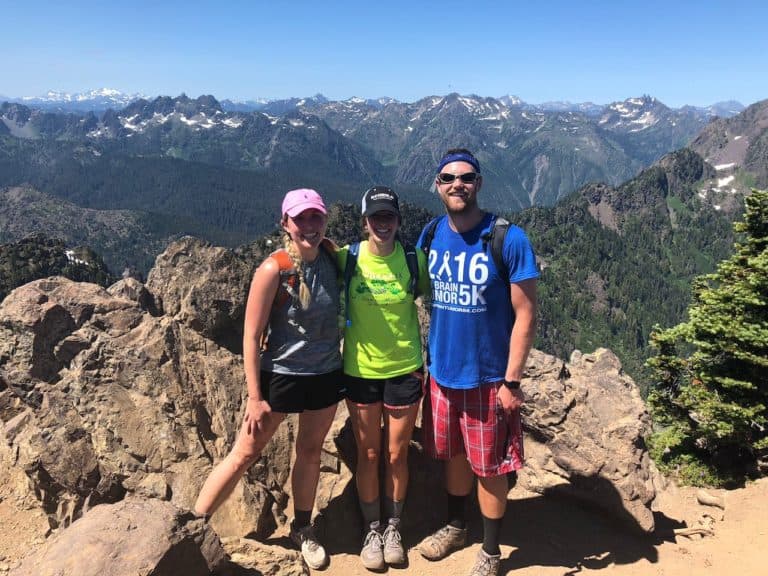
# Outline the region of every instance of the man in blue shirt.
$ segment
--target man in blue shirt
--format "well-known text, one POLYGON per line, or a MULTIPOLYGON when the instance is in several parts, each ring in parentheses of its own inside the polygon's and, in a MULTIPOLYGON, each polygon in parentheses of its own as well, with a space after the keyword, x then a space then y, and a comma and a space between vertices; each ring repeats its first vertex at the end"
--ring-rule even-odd
POLYGON ((432 288, 432 310, 429 335, 430 390, 425 399, 424 426, 427 450, 435 457, 446 461, 446 487, 448 494, 448 523, 423 541, 418 550, 429 560, 438 560, 466 544, 465 504, 476 475, 478 479, 478 495, 484 530, 483 544, 470 576, 497 575, 500 562, 499 536, 509 488, 507 474, 521 468, 523 463, 522 429, 519 410, 525 399, 519 383, 535 335, 537 267, 534 252, 524 232, 516 226, 508 226, 501 251, 504 266, 497 266, 491 249, 493 233, 505 233, 495 225, 496 217, 480 208, 477 200, 482 184, 479 162, 469 150, 452 148, 440 160, 435 181, 436 189, 445 206, 446 215, 426 227, 419 241, 421 247, 428 250, 428 262, 432 288))

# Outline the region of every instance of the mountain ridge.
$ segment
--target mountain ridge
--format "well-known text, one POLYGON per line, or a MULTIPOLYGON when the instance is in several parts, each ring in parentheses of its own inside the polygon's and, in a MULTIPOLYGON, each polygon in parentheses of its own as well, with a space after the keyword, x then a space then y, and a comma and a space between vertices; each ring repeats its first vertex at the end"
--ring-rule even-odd
MULTIPOLYGON (((128 94, 112 88, 99 88, 76 93, 49 90, 45 95, 14 97, 0 95, 0 102, 5 101, 21 103, 34 107, 47 107, 66 112, 68 106, 71 111, 102 111, 110 107, 125 106, 138 99, 151 100, 162 95, 151 96, 139 93, 128 94)), ((271 108, 272 113, 283 113, 291 108, 319 102, 328 102, 332 100, 318 93, 309 97, 271 98, 256 98, 248 100, 241 100, 225 97, 220 100, 224 109, 228 111, 260 111, 271 108)), ((514 95, 507 94, 496 98, 509 107, 516 106, 532 110, 559 111, 576 111, 597 114, 613 103, 599 104, 592 102, 549 101, 540 103, 529 103, 514 95)), ((738 114, 746 107, 736 100, 726 100, 702 106, 684 104, 678 110, 689 108, 713 116, 728 117, 738 114)), ((390 103, 408 103, 390 97, 362 98, 353 96, 337 102, 350 101, 362 101, 372 105, 384 105, 390 103)))
POLYGON ((319 94, 311 98, 265 103, 261 111, 234 111, 226 109, 213 95, 140 98, 119 109, 96 114, 56 113, 9 102, 0 106, 1 132, 19 138, 46 138, 80 142, 101 152, 176 158, 243 170, 293 171, 295 166, 303 163, 305 170, 320 171, 366 185, 385 180, 403 189, 431 187, 433 168, 443 150, 458 143, 473 150, 486 168, 498 178, 488 179, 485 190, 487 204, 493 208, 523 209, 532 205, 551 205, 589 181, 604 181, 616 186, 667 153, 685 145, 711 120, 707 113, 693 109, 673 110, 649 95, 604 106, 598 115, 593 111, 546 110, 525 105, 518 97, 497 98, 452 94, 443 97, 430 96, 407 105, 392 99, 331 101, 319 94))

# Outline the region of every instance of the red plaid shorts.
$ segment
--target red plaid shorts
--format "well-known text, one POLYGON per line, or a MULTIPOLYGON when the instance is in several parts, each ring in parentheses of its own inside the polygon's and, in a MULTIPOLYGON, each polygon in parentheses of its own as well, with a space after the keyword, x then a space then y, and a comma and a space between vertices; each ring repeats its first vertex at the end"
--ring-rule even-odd
POLYGON ((498 476, 522 468, 524 459, 522 425, 519 409, 507 415, 497 403, 497 383, 487 383, 471 389, 454 389, 441 386, 430 375, 430 390, 424 397, 423 425, 427 452, 434 458, 445 460, 465 453, 475 475, 482 477, 498 476))

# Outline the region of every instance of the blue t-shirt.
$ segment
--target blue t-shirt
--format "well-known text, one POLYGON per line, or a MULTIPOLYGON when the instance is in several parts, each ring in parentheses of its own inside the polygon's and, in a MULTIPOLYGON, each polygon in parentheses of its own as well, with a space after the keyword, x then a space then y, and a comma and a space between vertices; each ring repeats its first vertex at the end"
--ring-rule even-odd
MULTIPOLYGON (((451 229, 447 217, 441 217, 438 222, 428 256, 429 273, 432 284, 432 309, 429 334, 430 372, 441 385, 451 388, 462 389, 474 388, 483 383, 501 380, 505 377, 514 313, 511 303, 509 284, 539 277, 535 256, 529 240, 519 227, 510 226, 503 247, 503 256, 509 270, 509 277, 505 280, 500 277, 492 257, 489 242, 484 248, 483 236, 490 232, 495 216, 487 213, 477 227, 460 235, 451 229)), ((419 240, 419 247, 423 244, 426 227, 419 240)))

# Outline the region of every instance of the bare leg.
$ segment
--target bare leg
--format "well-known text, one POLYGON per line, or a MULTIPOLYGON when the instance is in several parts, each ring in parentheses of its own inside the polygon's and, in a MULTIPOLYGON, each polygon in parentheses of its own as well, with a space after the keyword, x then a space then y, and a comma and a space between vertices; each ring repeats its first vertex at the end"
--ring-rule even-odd
POLYGON ((336 404, 320 410, 306 410, 299 415, 299 429, 296 441, 296 460, 292 474, 292 485, 294 501, 294 510, 313 510, 317 484, 319 479, 320 457, 323 442, 333 421, 337 405, 336 404))
POLYGON ((379 461, 381 449, 381 422, 383 406, 381 402, 361 406, 347 400, 347 405, 355 437, 357 449, 357 463, 355 475, 358 496, 361 502, 372 502, 379 498, 379 461))
POLYGON ((508 483, 506 475, 502 475, 492 477, 478 478, 478 499, 481 512, 485 517, 492 519, 498 519, 503 518, 506 509, 508 490, 509 492, 508 483))
POLYGON ((263 428, 256 431, 255 436, 247 433, 247 423, 243 421, 234 446, 229 454, 218 464, 214 468, 204 484, 194 506, 195 512, 199 514, 213 514, 227 498, 248 469, 259 457, 264 447, 273 435, 285 415, 281 413, 271 412, 263 428))
POLYGON ((474 478, 474 474, 472 470, 465 454, 459 454, 446 461, 446 489, 449 494, 457 496, 467 496, 471 491, 474 478))
POLYGON ((392 500, 401 502, 405 499, 409 478, 409 473, 407 460, 409 447, 419 407, 417 403, 406 408, 396 409, 385 408, 385 423, 387 432, 388 450, 388 457, 385 463, 385 495, 392 500))

